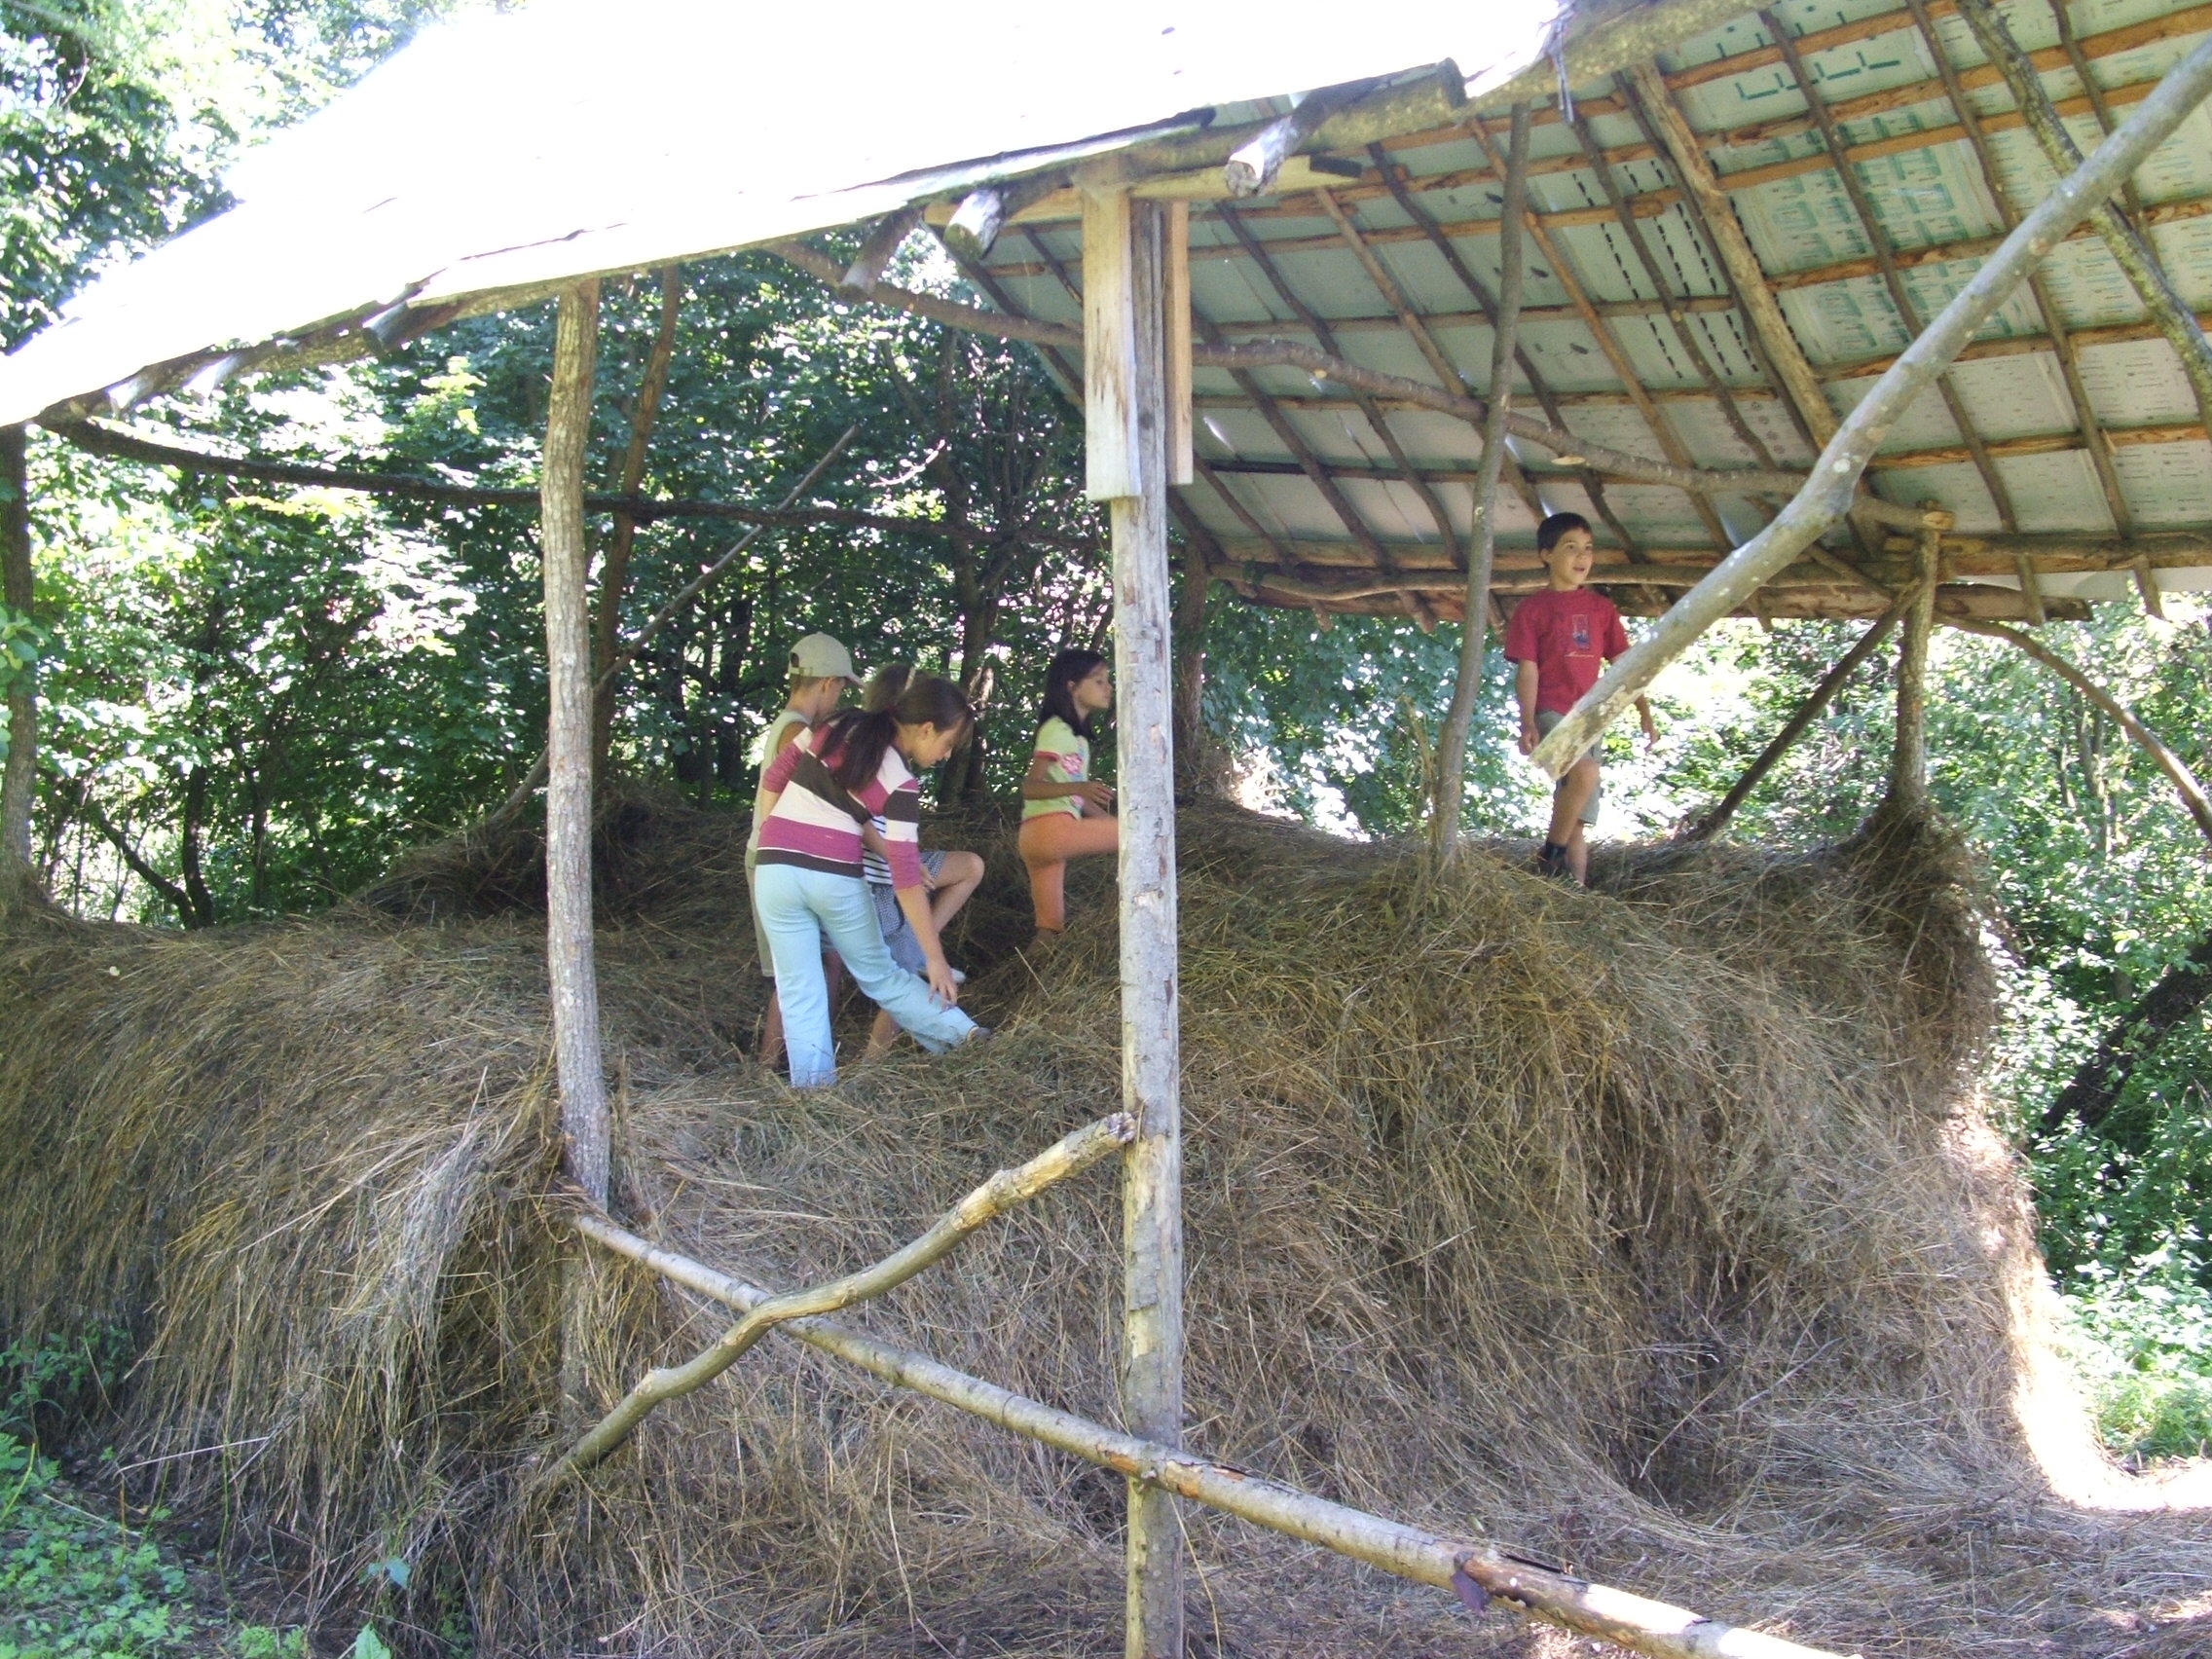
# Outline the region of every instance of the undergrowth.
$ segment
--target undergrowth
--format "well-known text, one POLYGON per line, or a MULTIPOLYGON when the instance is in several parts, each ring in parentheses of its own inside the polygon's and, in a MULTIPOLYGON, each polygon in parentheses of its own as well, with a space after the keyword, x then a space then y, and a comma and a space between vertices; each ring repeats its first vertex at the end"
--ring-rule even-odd
POLYGON ((81 1507, 55 1461, 10 1434, 0 1434, 0 1659, 152 1659, 219 1653, 234 1659, 308 1659, 305 1631, 235 1622, 217 1591, 189 1569, 177 1552, 114 1518, 81 1507))

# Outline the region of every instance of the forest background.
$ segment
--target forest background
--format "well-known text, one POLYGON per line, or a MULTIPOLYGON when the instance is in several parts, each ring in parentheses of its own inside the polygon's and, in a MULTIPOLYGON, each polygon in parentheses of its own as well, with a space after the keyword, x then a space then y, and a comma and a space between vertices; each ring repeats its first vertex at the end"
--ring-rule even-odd
MULTIPOLYGON (((40 700, 34 854, 54 898, 77 914, 193 929, 320 909, 499 802, 542 745, 544 699, 535 510, 246 483, 92 457, 33 428, 26 453, 36 590, 29 611, 0 608, 0 690, 24 676, 40 700)), ((852 426, 854 438, 822 478, 637 660, 611 711, 612 764, 633 780, 734 812, 751 803, 751 742, 780 702, 790 642, 819 628, 848 641, 865 666, 904 659, 961 681, 986 709, 977 740, 940 779, 942 801, 1009 794, 1024 761, 1041 665, 1061 644, 1104 645, 1110 606, 1103 520, 1080 496, 1081 424, 1033 354, 897 314, 851 309, 771 258, 739 256, 686 267, 674 296, 672 369, 642 480, 645 495, 766 506, 852 426)), ((1986 1079, 2034 1174, 2044 1245, 2109 1444, 2133 1458, 2202 1453, 2212 1436, 2211 874, 2203 843, 2157 771, 2097 710, 2002 644, 1937 631, 1931 717, 1932 795, 1978 856, 2005 1014, 1986 1079)), ((21 343, 89 278, 224 206, 224 170, 270 130, 308 114, 460 0, 0 0, 0 349, 21 343)), ((1255 608, 1217 593, 1204 620, 1204 717, 1247 800, 1355 835, 1398 835, 1419 824, 1457 645, 1451 629, 1255 608)), ((551 341, 550 307, 462 322, 379 359, 153 405, 134 424, 195 447, 530 492, 535 486, 551 341)), ((1721 793, 1850 641, 1845 625, 1792 622, 1723 627, 1659 684, 1663 741, 1651 754, 1613 734, 1606 836, 1659 835, 1721 793)), ((1803 848, 1849 833, 1881 793, 1892 690, 1879 658, 1862 671, 1734 822, 1737 838, 1803 848)), ((2212 717, 2212 610, 2177 595, 2160 622, 2120 604, 2045 631, 2203 770, 2212 717)), ((652 277, 608 290, 590 477, 614 490, 669 293, 652 277)), ((1471 833, 1524 837, 1538 827, 1545 791, 1512 750, 1506 674, 1493 645, 1463 812, 1471 833)), ((728 520, 664 517, 638 527, 618 619, 625 638, 737 537, 728 520)), ((918 238, 901 257, 903 281, 949 290, 954 276, 918 238)))

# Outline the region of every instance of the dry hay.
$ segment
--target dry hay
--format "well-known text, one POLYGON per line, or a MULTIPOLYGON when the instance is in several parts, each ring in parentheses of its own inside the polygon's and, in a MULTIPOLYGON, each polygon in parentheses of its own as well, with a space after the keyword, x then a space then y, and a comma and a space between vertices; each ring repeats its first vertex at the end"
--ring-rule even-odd
MULTIPOLYGON (((1806 860, 1724 848, 1604 853, 1595 896, 1541 882, 1485 852, 1438 881, 1415 859, 1209 807, 1183 820, 1191 1441, 1210 1455, 1445 1531, 1505 1537, 1648 1593, 1866 1654, 2178 1655, 2211 1646, 2212 1525, 2187 1514, 2116 1518, 2061 1502, 2028 1450, 2012 1407, 2037 1363, 2035 1263, 2015 1172, 1966 1081, 1986 1022, 1986 974, 1950 847, 1911 821, 1806 860)), ((338 1638, 363 1605, 362 1565, 397 1552, 416 1566, 408 1594, 376 1605, 404 1636, 465 1607, 487 1654, 1110 1653, 1119 1650, 1119 1485, 1077 1463, 873 1382, 779 1338, 706 1391, 665 1409, 581 1492, 531 1507, 515 1495, 559 1417, 559 1263, 540 960, 528 839, 421 857, 360 904, 317 921, 181 937, 20 915, 0 936, 1 1332, 124 1321, 143 1352, 111 1433, 171 1502, 276 1557, 338 1638)), ((1077 884, 1077 929, 1049 960, 1018 951, 1026 904, 1003 830, 959 956, 979 971, 969 1000, 1001 1035, 953 1054, 849 1067, 837 1091, 794 1095, 742 1055, 762 995, 743 912, 740 822, 632 802, 606 830, 603 978, 622 1095, 621 1169, 649 1232, 756 1281, 791 1287, 882 1255, 985 1174, 1117 1104, 1113 926, 1097 867, 1077 884)), ((858 1322, 1047 1400, 1111 1420, 1120 1279, 1114 1185, 1103 1171, 1049 1196, 858 1322)), ((1566 1642, 1194 1511, 1191 1626, 1199 1650, 1260 1654, 1566 1652, 1566 1642)), ((725 1318, 619 1263, 594 1260, 587 1387, 609 1402, 640 1370, 701 1346, 725 1318)))

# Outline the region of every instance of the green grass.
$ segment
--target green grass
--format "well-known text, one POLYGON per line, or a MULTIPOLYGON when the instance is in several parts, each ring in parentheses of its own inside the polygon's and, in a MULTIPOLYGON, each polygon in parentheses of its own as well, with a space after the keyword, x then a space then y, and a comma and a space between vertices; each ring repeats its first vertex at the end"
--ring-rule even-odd
POLYGON ((170 1656, 223 1654, 235 1659, 308 1659, 305 1631, 235 1622, 216 1592, 186 1569, 177 1554, 147 1534, 80 1505, 54 1463, 12 1435, 0 1432, 0 1659, 166 1659, 170 1656))
POLYGON ((2064 1298, 2077 1322, 2076 1360, 2089 1388, 2101 1438, 2110 1450, 2136 1465, 2167 1457, 2212 1456, 2212 1293, 2199 1280, 2192 1261, 2167 1250, 2137 1261, 2124 1276, 2086 1264, 2064 1298))

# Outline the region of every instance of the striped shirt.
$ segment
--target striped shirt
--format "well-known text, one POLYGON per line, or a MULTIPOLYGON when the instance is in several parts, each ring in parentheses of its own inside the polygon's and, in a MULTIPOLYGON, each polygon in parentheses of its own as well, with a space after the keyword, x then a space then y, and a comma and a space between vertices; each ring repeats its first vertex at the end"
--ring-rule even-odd
POLYGON ((767 793, 779 793, 776 805, 761 827, 758 864, 786 864, 860 879, 864 876, 862 828, 875 818, 890 853, 890 869, 896 889, 910 890, 925 885, 918 851, 919 786, 894 746, 887 747, 875 776, 857 790, 847 792, 830 773, 839 752, 816 753, 830 735, 818 728, 784 750, 771 765, 761 786, 767 793))

